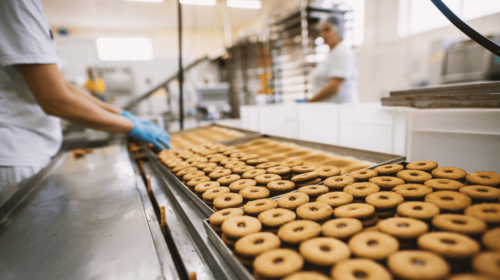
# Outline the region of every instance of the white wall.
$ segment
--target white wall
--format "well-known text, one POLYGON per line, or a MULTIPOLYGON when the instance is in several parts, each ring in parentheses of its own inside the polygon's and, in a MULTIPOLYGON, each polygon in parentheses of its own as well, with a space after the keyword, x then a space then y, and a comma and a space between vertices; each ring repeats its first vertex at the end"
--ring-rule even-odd
MULTIPOLYGON (((386 96, 390 90, 406 88, 428 79, 430 64, 429 60, 431 43, 436 40, 447 37, 457 37, 463 39, 468 39, 455 26, 448 26, 402 38, 397 36, 398 0, 365 0, 365 39, 363 44, 356 49, 358 57, 360 73, 359 89, 360 97, 363 102, 379 101, 382 96, 386 96)), ((466 22, 482 34, 500 33, 500 13, 466 22)))

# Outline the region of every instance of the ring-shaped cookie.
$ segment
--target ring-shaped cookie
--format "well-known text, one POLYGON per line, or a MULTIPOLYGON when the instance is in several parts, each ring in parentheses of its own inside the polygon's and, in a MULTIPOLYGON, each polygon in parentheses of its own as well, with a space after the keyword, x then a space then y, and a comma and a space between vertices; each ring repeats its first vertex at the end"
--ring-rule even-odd
POLYGON ((336 176, 328 178, 323 182, 323 184, 331 189, 340 190, 341 190, 345 187, 355 182, 355 179, 351 177, 347 176, 336 176))
POLYGON ((322 225, 322 235, 335 238, 341 239, 345 239, 349 238, 363 229, 363 225, 358 219, 350 218, 339 218, 328 221, 322 225))
POLYGON ((204 192, 202 196, 204 200, 208 201, 212 201, 218 196, 225 193, 229 193, 230 191, 230 189, 226 187, 214 187, 216 188, 212 188, 204 192))
POLYGON ((399 164, 389 164, 385 165, 379 166, 375 168, 374 167, 374 171, 378 172, 378 174, 382 176, 393 175, 397 174, 400 171, 404 169, 404 166, 399 164))
POLYGON ((379 192, 373 193, 369 195, 365 198, 366 203, 370 204, 378 209, 386 209, 393 208, 405 201, 404 200, 403 196, 397 193, 393 192, 389 192, 385 191, 387 192, 379 192))
POLYGON ((435 192, 425 195, 425 202, 428 202, 434 204, 439 207, 443 211, 450 211, 454 212, 462 210, 471 205, 472 201, 470 197, 464 194, 458 192, 450 191, 439 191, 435 192))
POLYGON ((230 175, 226 175, 228 176, 221 177, 217 179, 217 182, 221 184, 221 186, 227 186, 236 181, 240 180, 240 176, 236 174, 232 174, 230 175))
POLYGON ((402 170, 397 173, 397 177, 403 180, 407 183, 413 183, 418 184, 423 183, 428 180, 432 179, 432 175, 429 173, 423 171, 415 170, 402 170))
POLYGON ((318 167, 307 165, 301 165, 299 166, 295 166, 291 168, 292 172, 296 174, 299 174, 312 172, 316 170, 317 168, 318 167))
POLYGON ((432 225, 436 228, 442 231, 446 231, 459 233, 469 235, 475 235, 479 234, 483 232, 487 229, 487 224, 483 221, 479 219, 472 216, 461 215, 457 214, 442 214, 435 216, 432 220, 432 225))
POLYGON ((498 203, 480 203, 482 204, 477 204, 470 206, 465 209, 464 214, 478 218, 488 223, 495 224, 499 224, 500 222, 500 204, 498 203))
POLYGON ((453 167, 439 167, 435 169, 430 173, 436 178, 442 178, 456 180, 463 180, 467 174, 465 170, 459 168, 453 167))
POLYGON ((258 255, 263 252, 277 248, 280 246, 281 242, 280 240, 275 234, 267 232, 257 232, 245 236, 240 239, 235 243, 234 247, 237 254, 246 257, 254 257, 258 255))
POLYGON ((255 167, 258 169, 266 169, 266 170, 273 167, 278 166, 279 166, 279 164, 275 162, 266 162, 261 164, 260 164, 255 167))
POLYGON ((442 178, 436 178, 438 179, 433 179, 425 181, 423 184, 433 188, 434 191, 446 190, 449 191, 455 191, 465 186, 461 182, 454 180, 442 178))
POLYGON ((220 178, 231 174, 233 172, 229 169, 220 169, 212 172, 208 175, 211 179, 216 180, 220 178))
POLYGON ((255 169, 255 167, 254 166, 250 166, 247 165, 243 166, 239 166, 232 169, 233 173, 237 174, 241 174, 240 175, 248 171, 255 169))
POLYGON ((324 179, 335 176, 340 175, 341 171, 340 168, 333 166, 323 166, 319 168, 318 168, 315 170, 318 174, 318 176, 324 179))
POLYGON ((466 180, 472 184, 491 186, 496 186, 500 185, 500 174, 495 172, 487 171, 482 171, 480 172, 476 172, 466 175, 466 180))
POLYGON ((239 191, 239 193, 244 199, 248 200, 252 200, 261 199, 269 197, 270 191, 266 187, 262 187, 255 186, 251 187, 246 187, 239 191))
POLYGON ((354 183, 347 186, 342 190, 345 192, 351 194, 356 198, 364 198, 369 195, 380 191, 380 187, 375 184, 367 182, 361 182, 359 183, 354 183))
POLYGON ((390 218, 380 221, 377 225, 378 230, 382 232, 390 235, 399 239, 411 239, 415 238, 428 231, 429 227, 426 223, 416 219, 400 217, 393 217, 395 218, 390 218))
POLYGON ((500 279, 500 252, 482 252, 474 257, 472 261, 472 266, 474 270, 478 272, 495 278, 496 279, 500 279))
POLYGON ((403 217, 407 217, 422 220, 427 220, 432 218, 440 213, 440 208, 435 205, 431 203, 425 202, 414 201, 410 202, 404 202, 397 207, 397 214, 403 217))
POLYGON ((254 178, 254 180, 258 183, 256 184, 266 186, 271 182, 281 180, 281 176, 274 174, 262 174, 264 175, 259 175, 254 178))
POLYGON ((309 196, 304 193, 294 192, 296 193, 288 193, 279 197, 277 201, 279 206, 279 207, 287 209, 294 210, 301 205, 309 202, 309 196))
POLYGON ((360 170, 354 171, 349 173, 349 176, 354 178, 356 181, 361 182, 369 181, 369 179, 370 179, 377 176, 379 172, 372 170, 362 169, 364 170, 360 170))
POLYGON ((418 170, 428 172, 430 172, 439 166, 438 165, 436 162, 432 161, 417 161, 407 164, 406 169, 411 170, 418 170))
POLYGON ((440 256, 434 253, 430 252, 414 250, 408 250, 406 251, 400 251, 393 254, 387 259, 387 265, 394 274, 402 279, 421 280, 427 280, 442 279, 449 274, 450 270, 449 264, 440 256))
POLYGON ((323 185, 307 185, 309 186, 300 187, 298 190, 298 192, 302 192, 306 194, 310 197, 317 197, 326 193, 329 191, 329 188, 323 185))
POLYGON ((419 184, 402 184, 404 185, 399 185, 393 188, 393 191, 401 195, 406 199, 420 199, 433 192, 432 188, 428 186, 419 184))
POLYGON ((267 188, 272 191, 281 192, 290 191, 294 189, 295 187, 295 183, 292 182, 287 180, 276 180, 278 181, 274 181, 267 184, 267 188))
POLYGON ((292 211, 287 209, 279 208, 273 208, 275 209, 270 209, 263 212, 258 215, 258 219, 262 222, 262 224, 268 227, 276 227, 281 226, 291 221, 295 220, 296 216, 295 212, 292 211))
POLYGON ((500 251, 500 242, 498 242, 500 239, 500 227, 497 227, 486 231, 482 238, 482 242, 484 246, 491 250, 500 251))
POLYGON ((353 203, 341 206, 340 206, 334 209, 334 213, 335 217, 342 218, 366 218, 371 216, 375 213, 375 209, 372 205, 360 203, 353 203))
POLYGON ((244 212, 242 209, 238 208, 228 208, 230 209, 226 209, 216 212, 209 217, 210 224, 216 225, 220 225, 226 220, 232 217, 243 216, 244 212))
POLYGON ((266 174, 266 170, 262 169, 255 169, 246 172, 241 175, 241 178, 244 179, 253 179, 257 176, 261 175, 266 174))
POLYGON ((276 201, 272 199, 265 198, 263 199, 259 199, 247 202, 243 207, 243 209, 246 214, 255 216, 267 210, 276 208, 278 205, 277 201, 276 201))
POLYGON ((194 189, 196 193, 201 195, 206 191, 212 188, 216 187, 220 187, 220 184, 217 182, 213 182, 213 181, 211 182, 203 182, 196 185, 194 189))
POLYGON ((233 182, 229 185, 229 189, 234 192, 238 192, 243 189, 247 187, 251 187, 256 186, 257 183, 254 180, 250 179, 241 179, 233 182))
POLYGON ((329 237, 317 237, 305 241, 300 244, 299 251, 306 261, 312 264, 322 266, 330 266, 335 264, 350 257, 351 252, 348 246, 343 242, 337 239, 329 237))
POLYGON ((306 220, 317 221, 321 221, 327 219, 332 216, 333 211, 331 207, 327 204, 322 202, 309 202, 298 207, 296 210, 297 215, 301 218, 306 220))
POLYGON ((219 211, 228 208, 236 208, 241 206, 243 202, 243 198, 241 195, 233 193, 226 193, 216 197, 213 201, 213 204, 219 211))
POLYGON ((290 249, 274 249, 262 253, 255 258, 253 265, 255 273, 264 277, 271 278, 276 278, 278 279, 292 273, 301 270, 304 264, 304 259, 296 252, 290 249))
POLYGON ((239 216, 237 217, 232 217, 226 220, 222 224, 222 230, 224 234, 231 238, 237 239, 250 234, 255 233, 260 231, 262 227, 261 222, 256 218, 248 216, 239 216))
POLYGON ((343 192, 331 192, 319 196, 316 200, 317 202, 321 202, 325 203, 329 205, 333 208, 351 203, 353 201, 354 197, 350 194, 343 192))
POLYGON ((471 257, 475 254, 480 251, 480 246, 478 242, 470 238, 465 235, 451 232, 433 232, 429 233, 426 233, 420 236, 417 241, 419 247, 425 250, 437 253, 447 258, 454 259, 459 259, 471 257))
POLYGON ((321 226, 317 223, 312 221, 306 220, 299 220, 297 221, 293 221, 286 224, 280 227, 278 231, 278 235, 282 241, 291 244, 297 244, 301 242, 317 236, 321 233, 321 226))
POLYGON ((358 258, 356 259, 348 259, 343 261, 332 267, 331 271, 331 275, 333 279, 351 280, 357 280, 361 279, 366 280, 392 280, 393 278, 391 274, 380 264, 374 261, 369 259, 358 258))
POLYGON ((359 257, 372 259, 377 260, 383 260, 393 253, 399 250, 399 244, 398 240, 391 236, 387 234, 379 232, 370 232, 368 231, 359 233, 350 238, 348 244, 353 254, 359 257))
POLYGON ((500 189, 494 187, 475 185, 469 185, 471 186, 466 186, 459 189, 459 192, 467 195, 473 199, 473 200, 488 201, 498 201, 498 200, 500 196, 500 189))

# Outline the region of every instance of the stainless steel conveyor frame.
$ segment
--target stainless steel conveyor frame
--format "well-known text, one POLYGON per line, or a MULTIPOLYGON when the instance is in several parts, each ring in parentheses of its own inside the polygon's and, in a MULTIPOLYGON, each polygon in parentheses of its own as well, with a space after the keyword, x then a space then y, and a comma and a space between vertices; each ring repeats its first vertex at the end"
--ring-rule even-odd
POLYGON ((75 158, 71 152, 64 152, 55 157, 51 164, 30 180, 12 197, 0 207, 0 279, 180 279, 154 214, 149 197, 143 195, 144 188, 142 179, 134 170, 125 146, 118 144, 96 149, 82 158, 75 158))

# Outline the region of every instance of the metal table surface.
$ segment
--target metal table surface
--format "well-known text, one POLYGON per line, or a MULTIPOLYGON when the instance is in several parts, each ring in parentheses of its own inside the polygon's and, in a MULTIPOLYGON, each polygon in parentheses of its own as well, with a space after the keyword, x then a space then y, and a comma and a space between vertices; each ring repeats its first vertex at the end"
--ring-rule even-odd
MULTIPOLYGON (((124 145, 114 145, 98 149, 82 158, 76 159, 71 153, 66 153, 56 159, 40 176, 36 176, 22 188, 28 190, 23 198, 13 197, 18 200, 10 203, 8 210, 3 205, 0 214, 0 279, 164 279, 162 268, 136 185, 135 175, 124 145)), ((164 275, 171 280, 171 271, 164 275)))

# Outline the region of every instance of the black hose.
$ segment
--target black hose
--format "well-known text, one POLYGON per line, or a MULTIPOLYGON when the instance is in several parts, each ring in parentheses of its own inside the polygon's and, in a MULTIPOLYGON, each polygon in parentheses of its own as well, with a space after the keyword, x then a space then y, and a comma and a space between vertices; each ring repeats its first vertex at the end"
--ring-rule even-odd
POLYGON ((484 36, 472 28, 464 22, 457 16, 440 0, 430 0, 452 24, 453 23, 456 27, 473 40, 494 54, 500 56, 500 46, 495 43, 484 36))

